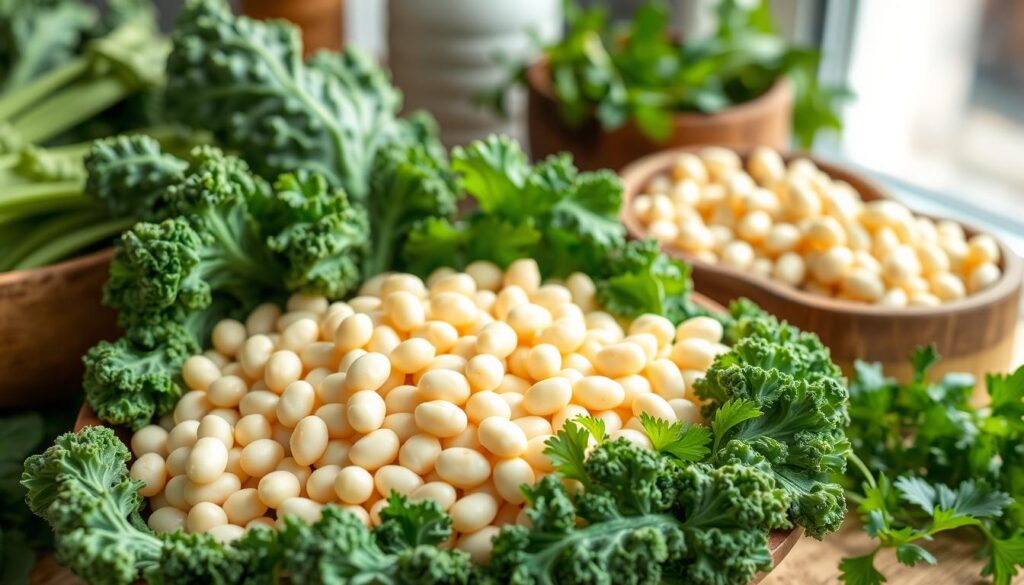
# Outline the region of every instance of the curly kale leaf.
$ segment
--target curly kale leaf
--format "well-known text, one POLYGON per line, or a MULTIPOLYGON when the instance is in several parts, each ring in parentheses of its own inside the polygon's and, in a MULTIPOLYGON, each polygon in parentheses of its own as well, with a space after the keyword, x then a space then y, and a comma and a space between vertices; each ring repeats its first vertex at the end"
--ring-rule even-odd
POLYGON ((784 321, 780 322, 777 318, 769 314, 747 299, 741 299, 730 304, 730 315, 725 328, 723 342, 730 346, 738 344, 741 340, 753 337, 776 343, 789 345, 792 351, 801 352, 801 358, 806 361, 805 370, 810 375, 816 377, 828 377, 844 383, 845 379, 840 369, 831 359, 829 350, 814 333, 805 332, 784 321))
POLYGON ((378 544, 385 552, 394 554, 423 545, 439 545, 447 541, 451 534, 451 517, 433 500, 410 501, 403 495, 393 492, 388 497, 388 504, 380 512, 382 523, 373 531, 378 544))
POLYGON ((267 236, 267 247, 280 257, 280 263, 285 266, 283 282, 288 290, 322 294, 332 298, 340 298, 356 288, 360 281, 359 259, 365 252, 368 242, 368 222, 364 209, 352 207, 343 190, 329 188, 324 177, 305 171, 284 175, 276 181, 274 192, 265 200, 254 206, 263 231, 267 236))
POLYGON ((160 143, 150 137, 142 135, 112 137, 94 142, 84 160, 88 178, 85 187, 85 193, 102 203, 111 213, 143 219, 152 219, 162 216, 160 206, 162 193, 165 188, 182 180, 188 163, 162 151, 160 143))
POLYGON ((31 510, 46 520, 54 530, 57 559, 85 581, 101 585, 128 585, 139 577, 141 571, 155 564, 160 556, 161 542, 148 531, 138 514, 143 499, 137 492, 142 482, 130 480, 126 464, 132 455, 112 430, 104 427, 88 427, 80 432, 62 435, 44 453, 28 457, 21 483, 29 491, 26 500, 31 510))
POLYGON ((87 401, 102 420, 136 429, 149 424, 155 415, 171 411, 184 391, 178 377, 181 366, 188 357, 200 351, 200 345, 186 331, 168 327, 168 335, 153 348, 148 349, 126 337, 112 342, 103 341, 89 350, 83 358, 85 369, 83 387, 87 401))
POLYGON ((689 266, 662 253, 656 241, 630 241, 613 250, 608 256, 599 273, 605 277, 597 281, 597 299, 604 308, 613 313, 629 318, 634 318, 646 313, 659 314, 677 323, 694 316, 707 315, 707 311, 695 306, 688 297, 692 287, 689 266))
POLYGON ((450 169, 443 153, 435 153, 427 146, 419 143, 399 144, 386 147, 378 153, 371 181, 368 209, 371 240, 362 268, 364 278, 400 267, 399 255, 406 246, 414 226, 429 221, 442 221, 454 215, 459 194, 458 180, 450 169))
POLYGON ((365 203, 376 152, 384 145, 406 134, 396 115, 401 102, 398 92, 388 83, 385 73, 368 56, 352 48, 339 55, 320 55, 308 64, 303 63, 299 29, 282 21, 263 22, 234 16, 224 0, 190 0, 177 22, 172 37, 174 47, 167 63, 168 78, 166 97, 168 116, 186 125, 211 131, 219 143, 240 153, 261 176, 272 177, 302 169, 323 175, 333 187, 343 188, 356 203, 365 203))
MULTIPOLYGON (((683 467, 666 455, 642 449, 620 439, 600 442, 582 464, 579 449, 566 450, 565 461, 555 460, 559 473, 545 476, 536 486, 524 488, 532 527, 505 527, 495 540, 489 572, 496 582, 527 583, 609 583, 612 579, 629 583, 657 583, 665 579, 704 584, 745 584, 756 572, 772 566, 765 530, 788 526, 786 493, 775 486, 771 475, 745 466, 724 466, 716 469, 700 463, 683 467), (560 473, 571 468, 586 488, 575 495, 565 488, 560 473)), ((552 451, 562 450, 568 443, 585 447, 588 435, 571 421, 562 434, 548 444, 552 451)))
MULTIPOLYGON (((785 489, 791 502, 790 511, 796 522, 806 528, 809 534, 820 537, 837 529, 845 512, 845 502, 841 488, 830 480, 830 475, 842 473, 845 468, 845 454, 848 448, 843 429, 848 422, 846 409, 847 391, 839 382, 829 377, 822 377, 812 382, 802 378, 797 378, 777 369, 767 369, 737 360, 737 354, 726 354, 718 359, 695 386, 696 394, 705 401, 706 416, 713 418, 722 406, 732 400, 741 400, 757 408, 762 413, 729 426, 722 436, 716 436, 717 452, 712 455, 718 462, 753 465, 771 472, 780 486, 785 489)), ((776 355, 785 351, 781 348, 775 348, 776 355)))
POLYGON ((287 517, 279 535, 279 542, 283 556, 282 566, 295 582, 317 585, 340 585, 350 583, 449 585, 469 583, 473 568, 468 556, 464 552, 444 550, 432 545, 421 545, 403 550, 397 554, 390 554, 381 548, 374 537, 353 514, 334 506, 324 507, 322 519, 312 525, 294 517, 287 517))
POLYGON ((111 268, 111 276, 105 288, 105 302, 119 311, 119 318, 125 326, 138 313, 152 314, 177 309, 196 311, 210 306, 216 296, 227 296, 243 311, 264 299, 281 285, 280 270, 271 258, 262 237, 260 226, 248 209, 255 197, 266 197, 267 186, 259 179, 251 175, 245 163, 210 147, 199 147, 193 151, 194 166, 183 179, 163 190, 161 200, 171 218, 159 224, 139 224, 123 236, 111 268))
POLYGON ((489 570, 496 582, 522 584, 563 583, 569 584, 608 583, 612 575, 625 584, 660 583, 667 564, 679 558, 684 538, 679 522, 668 513, 629 516, 577 526, 571 498, 557 476, 549 474, 533 487, 524 488, 530 507, 527 512, 533 523, 532 528, 517 526, 505 527, 495 539, 489 570))

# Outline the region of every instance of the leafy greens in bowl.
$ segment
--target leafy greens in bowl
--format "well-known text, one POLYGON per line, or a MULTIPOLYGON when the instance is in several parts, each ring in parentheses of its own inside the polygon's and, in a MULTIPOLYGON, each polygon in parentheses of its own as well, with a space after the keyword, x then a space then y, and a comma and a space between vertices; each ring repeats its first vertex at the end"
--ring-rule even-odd
MULTIPOLYGON (((767 1, 722 0, 716 7, 717 29, 705 38, 677 39, 669 31, 669 13, 665 2, 644 2, 625 26, 614 26, 604 6, 583 9, 574 2, 566 2, 567 33, 563 40, 542 49, 563 122, 569 127, 579 128, 590 118, 596 118, 604 130, 613 130, 632 120, 651 141, 664 142, 672 134, 674 116, 685 111, 712 114, 758 99, 780 83, 791 82, 795 90, 792 123, 798 144, 808 148, 819 131, 842 128, 834 105, 846 92, 821 85, 817 77, 819 54, 815 50, 792 45, 776 33, 767 1)), ((525 81, 527 67, 518 67, 509 83, 481 96, 481 100, 504 112, 508 85, 525 81)))

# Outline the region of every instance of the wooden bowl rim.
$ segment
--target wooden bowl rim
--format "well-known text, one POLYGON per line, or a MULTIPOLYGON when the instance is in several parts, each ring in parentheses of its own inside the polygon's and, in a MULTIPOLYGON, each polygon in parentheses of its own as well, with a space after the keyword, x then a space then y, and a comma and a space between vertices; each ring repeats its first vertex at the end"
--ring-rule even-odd
MULTIPOLYGON (((681 258, 694 266, 712 273, 737 279, 784 300, 822 310, 855 316, 896 318, 910 316, 943 316, 972 311, 1005 298, 1018 290, 1024 277, 1024 263, 1000 238, 991 235, 1001 250, 1002 277, 997 283, 978 293, 935 307, 911 307, 893 308, 835 298, 822 297, 774 280, 698 259, 694 255, 671 244, 662 244, 661 248, 668 253, 681 258)), ((685 153, 694 153, 705 147, 689 147, 672 148, 642 157, 623 168, 619 173, 623 186, 623 202, 620 217, 630 236, 641 239, 647 237, 647 232, 632 213, 630 203, 654 175, 668 170, 676 156, 685 153)), ((830 176, 842 180, 853 177, 877 199, 896 201, 878 182, 840 164, 824 161, 805 153, 791 151, 782 153, 784 159, 807 158, 830 176)), ((953 220, 971 233, 988 233, 960 220, 953 220)), ((731 149, 745 159, 752 149, 731 149)), ((935 220, 947 219, 920 213, 911 209, 915 215, 935 220)))
POLYGON ((0 288, 32 280, 42 280, 54 275, 66 272, 74 272, 83 268, 90 268, 95 266, 109 263, 115 252, 115 247, 109 246, 83 256, 76 257, 54 264, 38 268, 0 273, 0 288))
MULTIPOLYGON (((719 124, 723 118, 742 119, 760 116, 764 110, 768 109, 780 101, 792 101, 794 92, 793 84, 787 76, 782 76, 764 93, 748 101, 732 105, 714 113, 705 113, 689 111, 673 112, 673 126, 677 128, 682 127, 707 126, 719 124)), ((528 86, 534 93, 553 105, 557 106, 558 101, 549 72, 548 57, 542 54, 533 61, 525 70, 525 77, 528 86)), ((590 117, 593 117, 593 107, 590 105, 590 117)))

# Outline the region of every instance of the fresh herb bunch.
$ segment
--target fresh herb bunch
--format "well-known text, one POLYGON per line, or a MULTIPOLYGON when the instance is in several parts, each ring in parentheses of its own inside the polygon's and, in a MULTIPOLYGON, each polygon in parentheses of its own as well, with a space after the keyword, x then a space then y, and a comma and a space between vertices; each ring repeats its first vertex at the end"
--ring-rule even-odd
MULTIPOLYGON (((788 78, 794 87, 793 128, 799 146, 808 148, 819 131, 842 128, 834 107, 843 92, 820 85, 817 79, 819 55, 815 50, 793 46, 776 34, 767 1, 721 0, 717 6, 717 30, 706 38, 677 40, 668 32, 669 12, 665 2, 644 2, 625 26, 612 26, 606 7, 581 8, 576 2, 566 1, 567 34, 560 42, 543 48, 563 121, 575 128, 594 116, 609 131, 633 120, 650 139, 661 142, 670 137, 673 116, 680 112, 714 113, 755 99, 769 91, 778 81, 788 78)), ((503 111, 506 86, 481 97, 503 111)), ((518 69, 512 83, 523 81, 525 69, 518 69)))
POLYGON ((861 485, 855 497, 868 534, 880 541, 876 548, 864 556, 843 559, 843 580, 851 584, 875 585, 886 579, 874 566, 875 555, 883 548, 894 548, 900 563, 912 566, 921 562, 936 564, 938 560, 921 545, 936 534, 972 526, 985 538, 979 554, 987 558, 982 572, 999 585, 1008 585, 1024 564, 1024 449, 1024 367, 1009 375, 993 374, 986 377, 988 405, 978 409, 970 404, 976 380, 968 374, 948 374, 937 381, 928 381, 927 372, 939 359, 933 346, 915 349, 910 358, 914 373, 911 381, 903 385, 884 375, 879 364, 855 363, 856 377, 850 386, 852 423, 847 433, 860 468, 851 468, 846 479, 850 488, 861 485))
MULTIPOLYGON (((453 150, 451 168, 472 205, 463 207, 469 211, 452 216, 438 215, 414 223, 396 265, 422 275, 442 266, 459 268, 475 260, 488 260, 505 267, 519 257, 535 258, 545 276, 563 277, 580 270, 596 280, 598 301, 611 313, 631 319, 645 313, 663 314, 676 323, 692 316, 708 313, 688 300, 692 288, 689 266, 660 252, 655 242, 627 241, 617 213, 622 203, 622 187, 617 177, 609 171, 578 172, 568 155, 552 156, 531 166, 517 143, 505 136, 493 136, 453 150)), ((389 199, 382 199, 382 208, 387 209, 389 199)))
POLYGON ((126 464, 131 454, 110 429, 94 426, 59 438, 51 449, 27 459, 23 479, 31 509, 50 523, 55 533, 57 558, 89 583, 126 585, 141 577, 152 583, 276 583, 286 577, 297 583, 332 585, 349 583, 490 584, 564 583, 570 585, 612 582, 655 584, 666 580, 706 585, 741 585, 772 565, 768 532, 798 524, 817 535, 833 528, 831 518, 841 518, 845 507, 840 487, 817 472, 825 463, 813 454, 825 436, 844 445, 845 390, 833 376, 810 369, 829 354, 812 336, 798 335, 748 304, 738 304, 729 318, 737 343, 710 368, 708 375, 722 380, 735 371, 756 371, 773 381, 761 391, 742 384, 717 385, 709 409, 709 426, 671 423, 644 415, 640 420, 653 445, 650 450, 607 437, 602 419, 583 417, 568 422, 545 446, 555 470, 534 486, 525 488, 530 526, 505 526, 496 537, 490 563, 474 566, 466 553, 439 548, 451 535, 451 518, 432 502, 412 502, 392 493, 378 526, 368 530, 356 517, 335 506, 325 506, 322 519, 313 524, 286 518, 280 531, 256 527, 239 540, 224 546, 207 535, 154 534, 141 523, 140 482, 130 480, 126 464), (763 334, 773 324, 789 332, 777 337, 763 334), (794 437, 808 445, 787 454, 794 437))

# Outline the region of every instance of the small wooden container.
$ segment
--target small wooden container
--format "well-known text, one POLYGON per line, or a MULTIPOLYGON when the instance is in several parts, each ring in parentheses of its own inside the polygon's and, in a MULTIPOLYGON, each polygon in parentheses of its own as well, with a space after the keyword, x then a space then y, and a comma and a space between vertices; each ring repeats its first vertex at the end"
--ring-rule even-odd
POLYGON ((82 355, 101 339, 114 339, 118 333, 114 311, 101 305, 102 288, 107 278, 109 264, 114 252, 112 247, 91 254, 43 268, 0 274, 0 408, 37 407, 76 395, 81 391, 82 355))
POLYGON ((341 49, 344 41, 343 12, 343 0, 241 0, 241 10, 245 15, 258 19, 284 18, 297 25, 302 31, 304 56, 308 56, 322 49, 336 51, 341 49))
MULTIPOLYGON (((914 347, 935 343, 942 358, 932 375, 948 372, 970 372, 983 384, 985 373, 1010 369, 1019 308, 1023 269, 1021 259, 1000 241, 1003 277, 995 285, 961 300, 934 307, 889 308, 818 296, 777 281, 696 259, 690 254, 672 246, 662 246, 665 251, 686 261, 692 266, 695 288, 712 299, 724 304, 735 298, 748 297, 770 313, 803 329, 815 332, 831 350, 833 359, 849 374, 854 360, 881 362, 888 374, 905 381, 912 373, 907 358, 914 347)), ((646 230, 630 212, 630 202, 654 176, 667 171, 678 154, 695 150, 683 148, 660 152, 638 160, 621 171, 625 192, 622 219, 631 237, 646 238, 646 230)), ((834 164, 814 160, 815 164, 831 177, 845 181, 855 188, 864 200, 891 199, 884 189, 869 179, 834 164)), ((965 226, 968 235, 979 233, 977 229, 965 226)))
POLYGON ((577 167, 584 171, 605 168, 617 170, 642 156, 673 147, 707 144, 719 144, 737 148, 747 148, 760 145, 781 149, 788 145, 791 135, 791 121, 794 89, 788 79, 782 79, 760 97, 713 114, 684 112, 674 115, 672 133, 664 143, 658 143, 645 136, 632 119, 614 130, 604 131, 596 117, 591 116, 578 128, 569 127, 562 119, 546 59, 542 58, 531 65, 526 72, 528 92, 528 123, 531 154, 534 159, 561 152, 571 152, 577 167))

